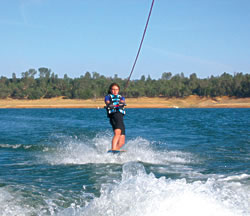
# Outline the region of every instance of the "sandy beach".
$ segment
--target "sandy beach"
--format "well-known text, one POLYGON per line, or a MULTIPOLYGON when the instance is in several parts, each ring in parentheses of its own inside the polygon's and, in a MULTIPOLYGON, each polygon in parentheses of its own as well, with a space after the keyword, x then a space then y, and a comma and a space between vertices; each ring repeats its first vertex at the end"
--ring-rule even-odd
MULTIPOLYGON (((211 98, 195 96, 190 96, 185 98, 164 98, 160 97, 150 98, 146 97, 138 98, 126 98, 127 108, 250 108, 250 98, 237 98, 221 97, 211 98)), ((49 99, 30 100, 26 100, 8 99, 0 100, 0 108, 104 108, 104 103, 103 98, 95 99, 82 100, 72 99, 64 99, 61 97, 49 99)))

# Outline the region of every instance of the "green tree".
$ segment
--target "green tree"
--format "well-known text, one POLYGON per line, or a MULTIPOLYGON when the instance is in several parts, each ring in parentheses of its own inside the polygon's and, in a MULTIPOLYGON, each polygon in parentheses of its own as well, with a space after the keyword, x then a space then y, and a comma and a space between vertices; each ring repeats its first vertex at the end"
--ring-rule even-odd
POLYGON ((161 77, 162 80, 170 80, 172 76, 172 73, 170 72, 164 72, 161 77))

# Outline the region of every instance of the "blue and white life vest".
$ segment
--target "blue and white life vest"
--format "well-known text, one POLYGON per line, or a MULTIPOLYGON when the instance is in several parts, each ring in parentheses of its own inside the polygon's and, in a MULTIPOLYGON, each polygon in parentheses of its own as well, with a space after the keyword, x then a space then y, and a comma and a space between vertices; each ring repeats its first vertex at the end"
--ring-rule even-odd
POLYGON ((125 115, 125 111, 123 106, 122 108, 120 105, 120 102, 122 97, 121 95, 117 95, 109 94, 108 96, 110 97, 111 101, 111 105, 113 105, 112 109, 111 107, 109 107, 107 108, 108 114, 113 114, 111 113, 119 112, 123 114, 124 115, 125 115))

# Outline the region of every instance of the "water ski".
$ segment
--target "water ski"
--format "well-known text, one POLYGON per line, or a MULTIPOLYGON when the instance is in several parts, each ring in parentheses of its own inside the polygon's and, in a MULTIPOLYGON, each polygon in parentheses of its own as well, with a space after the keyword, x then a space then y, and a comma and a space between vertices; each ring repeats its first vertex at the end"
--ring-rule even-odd
POLYGON ((108 150, 107 153, 118 154, 125 152, 127 151, 123 150, 108 150))

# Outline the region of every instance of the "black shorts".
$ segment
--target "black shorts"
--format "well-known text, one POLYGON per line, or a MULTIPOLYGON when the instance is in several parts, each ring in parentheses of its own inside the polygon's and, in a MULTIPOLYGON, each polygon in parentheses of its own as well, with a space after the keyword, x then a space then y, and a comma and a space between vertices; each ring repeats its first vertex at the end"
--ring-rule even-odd
POLYGON ((123 120, 123 114, 119 112, 114 113, 109 115, 110 120, 110 124, 112 125, 113 130, 117 129, 121 129, 121 134, 124 135, 125 135, 125 126, 123 120))

